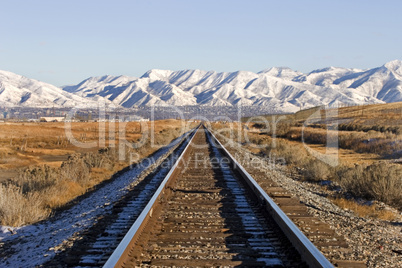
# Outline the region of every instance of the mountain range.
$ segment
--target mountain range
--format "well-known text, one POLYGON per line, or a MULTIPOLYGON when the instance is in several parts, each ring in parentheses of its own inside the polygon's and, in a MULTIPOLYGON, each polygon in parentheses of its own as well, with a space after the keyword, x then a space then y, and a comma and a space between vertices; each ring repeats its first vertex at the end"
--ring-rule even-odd
POLYGON ((288 112, 319 105, 326 105, 333 106, 339 104, 354 105, 395 102, 402 101, 402 61, 394 60, 379 67, 366 70, 334 67, 330 67, 313 71, 307 74, 283 67, 270 68, 257 73, 244 71, 230 72, 222 72, 195 70, 174 71, 153 69, 138 78, 125 76, 111 76, 91 77, 76 85, 59 88, 49 84, 4 71, 0 71, 0 106, 74 107, 79 106, 96 107, 99 101, 104 101, 108 104, 128 108, 142 106, 163 105, 185 106, 189 105, 220 106, 244 105, 251 106, 269 106, 275 110, 288 112))

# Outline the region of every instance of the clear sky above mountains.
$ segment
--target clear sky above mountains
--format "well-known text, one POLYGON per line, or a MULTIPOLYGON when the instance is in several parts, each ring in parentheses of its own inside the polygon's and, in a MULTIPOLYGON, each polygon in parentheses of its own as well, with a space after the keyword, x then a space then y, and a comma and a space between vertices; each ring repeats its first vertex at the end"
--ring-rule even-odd
POLYGON ((149 69, 198 69, 222 71, 248 70, 255 72, 274 66, 285 66, 304 72, 328 66, 367 68, 379 66, 388 61, 402 58, 402 21, 400 17, 402 1, 343 0, 333 1, 320 0, 314 1, 177 1, 112 1, 66 1, 40 0, 34 1, 0 0, 1 15, 0 20, 0 69, 11 71, 32 78, 59 85, 76 83, 88 77, 107 74, 118 75, 140 76, 149 69))

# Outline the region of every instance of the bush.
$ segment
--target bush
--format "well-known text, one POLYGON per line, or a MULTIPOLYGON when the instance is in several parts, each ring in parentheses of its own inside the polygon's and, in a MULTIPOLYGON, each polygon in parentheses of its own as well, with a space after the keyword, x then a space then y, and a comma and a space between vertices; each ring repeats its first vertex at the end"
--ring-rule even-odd
POLYGON ((117 151, 115 149, 109 148, 102 148, 104 149, 100 149, 97 153, 92 153, 94 152, 83 154, 82 157, 83 161, 91 168, 105 168, 111 171, 114 167, 115 163, 118 159, 117 151))
POLYGON ((332 172, 331 167, 321 161, 317 159, 312 159, 309 161, 304 165, 305 173, 304 175, 306 179, 316 181, 329 180, 332 176, 332 172))
POLYGON ((400 209, 402 208, 402 168, 397 165, 386 163, 378 163, 368 166, 364 166, 358 165, 354 168, 338 170, 338 179, 343 188, 357 196, 361 196, 369 199, 373 199, 381 201, 390 205, 394 205, 400 209))
POLYGON ((89 180, 90 168, 89 164, 85 162, 83 156, 82 158, 80 154, 72 154, 74 155, 70 156, 68 160, 62 163, 60 170, 60 174, 62 178, 63 179, 70 180, 82 183, 82 184, 86 184, 89 180))
POLYGON ((21 187, 22 193, 25 194, 31 192, 39 192, 45 189, 54 185, 58 182, 59 178, 58 172, 54 169, 46 165, 42 166, 28 168, 20 173, 16 181, 17 186, 21 187))
POLYGON ((300 149, 300 147, 297 147, 289 145, 284 142, 282 142, 278 141, 278 144, 276 150, 277 154, 285 159, 286 163, 295 165, 302 166, 308 161, 307 154, 307 153, 304 149, 300 149))

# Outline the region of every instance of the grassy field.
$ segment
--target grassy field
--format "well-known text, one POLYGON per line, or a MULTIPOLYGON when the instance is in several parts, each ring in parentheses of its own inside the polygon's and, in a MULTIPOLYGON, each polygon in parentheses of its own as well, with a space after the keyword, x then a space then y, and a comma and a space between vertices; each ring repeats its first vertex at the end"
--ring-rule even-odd
POLYGON ((260 134, 266 133, 271 136, 275 131, 275 136, 281 138, 291 141, 303 142, 319 149, 324 150, 327 143, 332 139, 337 139, 340 154, 345 163, 351 165, 357 163, 371 163, 374 161, 384 159, 400 159, 402 156, 402 102, 396 103, 361 106, 346 107, 335 109, 324 110, 319 107, 301 111, 294 114, 278 115, 268 115, 262 116, 267 120, 263 122, 259 119, 244 118, 242 122, 248 122, 247 126, 250 131, 260 134), (274 130, 272 123, 277 122, 274 130))
POLYGON ((0 123, 0 224, 18 226, 39 221, 48 217, 54 209, 62 208, 66 203, 83 194, 96 185, 110 178, 114 173, 151 154, 161 147, 168 144, 196 124, 178 120, 159 120, 161 121, 118 123, 89 123, 85 122, 68 124, 62 123, 0 123), (136 148, 124 147, 124 158, 119 152, 119 145, 125 142, 142 144, 136 148), (72 133, 70 138, 68 133, 72 133))
MULTIPOLYGON (((45 164, 54 167, 60 167, 63 161, 66 161, 71 154, 75 153, 94 152, 102 148, 107 147, 115 143, 118 144, 120 133, 118 123, 104 123, 104 129, 101 124, 95 122, 89 123, 71 123, 71 133, 76 141, 88 144, 96 141, 96 145, 89 148, 78 147, 71 143, 67 137, 64 123, 51 122, 47 123, 0 123, 0 170, 2 171, 0 175, 0 181, 3 180, 13 178, 18 172, 22 168, 34 165, 41 165, 45 164)), ((151 128, 151 122, 142 122, 148 127, 141 127, 140 122, 130 122, 125 125, 120 126, 125 129, 124 136, 126 140, 135 142, 142 137, 142 128, 150 130, 151 128)), ((161 120, 154 123, 154 132, 158 133, 165 130, 177 128, 182 128, 183 122, 175 120, 161 120)))
MULTIPOLYGON (((402 103, 385 104, 349 107, 345 107, 334 110, 323 110, 318 107, 292 114, 282 115, 264 115, 265 121, 260 118, 243 118, 242 123, 214 123, 213 128, 227 137, 239 142, 250 151, 261 156, 282 158, 291 172, 299 179, 319 182, 328 180, 335 182, 341 186, 346 196, 350 196, 383 202, 402 210, 402 103), (333 150, 336 154, 324 154, 333 150)), ((343 206, 350 206, 353 210, 359 207, 354 202, 342 201, 342 196, 337 196, 333 199, 343 206)), ((368 211, 365 207, 361 207, 360 211, 368 211)))

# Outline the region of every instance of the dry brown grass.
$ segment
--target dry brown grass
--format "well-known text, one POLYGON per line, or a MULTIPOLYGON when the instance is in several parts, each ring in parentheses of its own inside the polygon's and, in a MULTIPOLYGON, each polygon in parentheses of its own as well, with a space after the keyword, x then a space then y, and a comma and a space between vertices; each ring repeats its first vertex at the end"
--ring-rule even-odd
MULTIPOLYGON (((360 106, 346 107, 337 109, 321 110, 319 108, 313 108, 301 111, 294 114, 278 115, 268 115, 264 116, 271 124, 271 130, 267 133, 271 135, 274 118, 282 117, 276 127, 276 137, 283 137, 288 139, 301 141, 304 135, 304 142, 311 144, 325 144, 329 135, 335 137, 339 138, 339 144, 340 148, 353 150, 357 153, 363 153, 376 154, 386 158, 400 158, 402 150, 402 102, 397 103, 381 104, 360 106), (328 124, 339 123, 338 127, 339 131, 335 131, 327 130, 328 124)), ((252 128, 262 124, 249 123, 249 127, 252 128)))
POLYGON ((380 209, 377 205, 373 204, 372 205, 368 205, 360 204, 354 200, 350 200, 340 197, 336 197, 338 198, 331 198, 331 201, 336 205, 343 209, 350 210, 354 212, 357 216, 362 217, 369 217, 376 218, 389 221, 393 221, 397 219, 399 217, 395 213, 389 210, 380 209))
MULTIPOLYGON (((275 128, 273 126, 274 116, 265 116, 270 123, 268 130, 264 130, 265 125, 261 123, 248 123, 249 133, 246 135, 251 137, 252 133, 261 134, 265 133, 272 137, 279 137, 294 141, 302 142, 309 145, 309 147, 325 146, 328 141, 337 140, 341 159, 347 161, 351 164, 358 163, 363 163, 370 164, 379 159, 398 159, 402 157, 402 102, 387 104, 360 106, 340 108, 334 115, 331 115, 332 110, 325 111, 316 108, 303 111, 293 114, 284 115, 275 128), (304 124, 307 118, 317 112, 316 123, 305 126, 304 124), (329 129, 327 124, 331 124, 340 119, 339 131, 329 129)), ((258 138, 252 137, 250 142, 261 142, 258 138)), ((274 117, 279 118, 279 114, 274 117)))
POLYGON ((327 130, 320 128, 314 128, 308 127, 304 128, 298 127, 292 127, 283 137, 291 140, 302 141, 309 144, 326 144, 330 139, 338 140, 339 148, 344 149, 349 149, 353 150, 357 153, 364 153, 375 154, 386 157, 399 157, 395 154, 402 150, 402 135, 399 135, 391 133, 386 133, 375 131, 364 132, 348 131, 339 131, 327 130))
POLYGON ((58 184, 53 187, 47 188, 42 194, 47 197, 42 199, 46 202, 42 205, 45 207, 48 207, 50 210, 61 207, 76 197, 81 195, 85 193, 87 189, 84 185, 82 185, 78 182, 70 180, 61 180, 58 184))
MULTIPOLYGON (((341 163, 341 164, 349 167, 353 167, 356 165, 370 165, 375 163, 382 159, 378 154, 368 153, 359 153, 353 150, 340 148, 338 149, 339 159, 341 163)), ((308 146, 314 150, 325 155, 327 148, 324 144, 309 144, 308 146)), ((293 140, 293 144, 295 144, 295 146, 300 145, 300 142, 294 142, 293 140)), ((291 141, 288 142, 292 143, 291 141)))
MULTIPOLYGON (((126 159, 120 159, 117 149, 120 141, 120 136, 130 142, 135 142, 141 138, 140 123, 136 122, 123 123, 121 130, 117 124, 111 134, 117 138, 109 142, 109 125, 105 124, 106 141, 93 148, 87 149, 76 147, 65 139, 64 123, 6 124, 0 125, 0 169, 10 177, 0 178, 0 215, 0 224, 16 226, 33 223, 48 217, 53 209, 62 207, 71 200, 81 195, 99 183, 108 179, 116 172, 131 164, 129 157, 130 153, 136 153, 142 158, 150 155, 159 148, 168 144, 175 138, 182 134, 195 124, 187 125, 184 121, 174 120, 162 120, 154 122, 147 122, 149 130, 154 131, 140 148, 126 148, 126 159), (155 137, 155 142, 151 142, 150 136, 155 137)), ((81 142, 99 141, 99 127, 98 123, 72 123, 72 132, 75 138, 81 142)))
POLYGON ((0 224, 5 225, 16 226, 20 226, 24 224, 34 223, 41 220, 45 218, 50 214, 50 210, 43 207, 43 199, 38 193, 34 193, 24 194, 21 188, 17 186, 11 185, 0 185, 0 224))
POLYGON ((134 142, 141 138, 142 134, 140 131, 146 128, 149 130, 154 129, 154 134, 171 129, 187 127, 186 122, 178 120, 161 120, 153 122, 139 122, 117 123, 111 125, 105 122, 102 128, 103 123, 88 122, 71 123, 73 137, 78 141, 87 143, 94 142, 98 143, 98 147, 88 149, 77 147, 70 143, 66 137, 65 124, 56 122, 42 123, 0 123, 0 170, 7 170, 25 167, 32 165, 50 164, 55 166, 54 161, 61 165, 60 157, 65 155, 65 160, 67 156, 77 152, 83 152, 96 151, 101 148, 106 147, 112 144, 118 144, 120 134, 129 141, 134 142), (99 144, 99 133, 100 129, 105 132, 105 137, 104 144, 99 144), (113 134, 117 140, 110 139, 110 125, 114 128, 113 134), (126 131, 123 135, 120 131, 119 126, 126 131), (141 127, 141 124, 146 124, 146 127, 141 127))
POLYGON ((379 104, 359 106, 345 107, 338 109, 339 118, 352 118, 359 119, 361 124, 370 124, 374 118, 377 125, 400 125, 400 121, 402 116, 402 102, 394 102, 396 103, 379 104))

